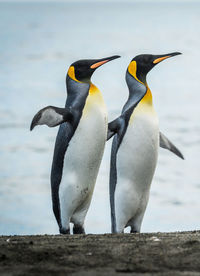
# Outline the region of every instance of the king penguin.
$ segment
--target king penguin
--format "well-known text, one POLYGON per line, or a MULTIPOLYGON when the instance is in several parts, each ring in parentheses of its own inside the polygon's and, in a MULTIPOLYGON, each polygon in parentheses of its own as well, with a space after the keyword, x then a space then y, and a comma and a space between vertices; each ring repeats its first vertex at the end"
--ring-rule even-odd
POLYGON ((60 234, 70 234, 70 222, 74 224, 73 229, 73 234, 78 234, 85 233, 84 226, 84 222, 91 200, 99 168, 104 150, 107 134, 107 112, 102 95, 98 88, 91 82, 91 77, 94 71, 104 64, 121 56, 112 56, 103 59, 81 60, 74 63, 70 66, 66 77, 67 97, 65 108, 60 108, 52 106, 48 106, 40 110, 34 117, 31 124, 31 130, 37 125, 47 124, 50 127, 60 125, 57 136, 55 146, 51 174, 51 181, 52 201, 53 209, 59 228, 60 234))
POLYGON ((123 108, 120 116, 109 124, 108 129, 108 140, 114 135, 111 152, 110 177, 110 197, 112 233, 122 233, 127 226, 131 226, 131 233, 136 232, 140 232, 142 221, 149 198, 150 187, 157 163, 159 145, 171 151, 183 159, 181 152, 170 142, 168 138, 159 131, 158 118, 153 106, 152 95, 146 80, 147 73, 157 64, 166 59, 181 54, 178 52, 162 55, 139 55, 132 59, 127 69, 126 76, 126 80, 129 91, 129 97, 123 108))

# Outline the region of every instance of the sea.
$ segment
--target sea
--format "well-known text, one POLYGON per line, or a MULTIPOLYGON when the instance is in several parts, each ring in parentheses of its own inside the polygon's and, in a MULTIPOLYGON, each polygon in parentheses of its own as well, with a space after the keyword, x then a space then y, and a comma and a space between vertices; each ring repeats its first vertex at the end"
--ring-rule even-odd
MULTIPOLYGON (((177 51, 183 54, 162 62, 148 74, 148 83, 153 95, 154 106, 159 118, 160 129, 183 153, 186 160, 182 160, 168 151, 160 148, 157 168, 152 183, 149 203, 142 224, 141 232, 157 232, 193 230, 200 229, 200 99, 200 1, 123 1, 99 1, 33 2, 0 2, 0 235, 58 234, 58 228, 52 211, 50 185, 50 173, 55 139, 58 128, 49 128, 45 126, 36 127, 31 133, 29 129, 32 118, 38 110, 48 105, 63 107, 67 96, 65 78, 69 65, 79 59, 102 58, 118 54, 122 57, 99 68, 92 78, 93 83, 101 90, 107 107, 109 122, 118 116, 128 96, 128 91, 125 81, 126 68, 133 57, 139 54, 166 54, 177 51)), ((91 204, 85 222, 86 233, 110 233, 109 183, 109 169, 111 140, 106 145, 91 204)))

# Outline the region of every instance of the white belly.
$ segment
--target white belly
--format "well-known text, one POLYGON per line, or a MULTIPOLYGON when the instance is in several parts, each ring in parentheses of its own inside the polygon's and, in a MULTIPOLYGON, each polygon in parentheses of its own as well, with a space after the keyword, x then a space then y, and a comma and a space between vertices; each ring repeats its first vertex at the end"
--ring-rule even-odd
POLYGON ((157 162, 159 139, 159 135, 158 120, 155 112, 151 109, 145 112, 137 112, 130 120, 128 127, 118 151, 117 158, 117 181, 115 195, 115 207, 117 227, 119 231, 123 230, 130 220, 135 221, 134 223, 138 224, 139 229, 145 211, 149 196, 149 191, 157 162))
POLYGON ((62 179, 59 189, 61 220, 63 226, 67 225, 70 221, 74 223, 82 224, 90 204, 91 199, 103 153, 107 134, 107 113, 104 104, 96 102, 96 104, 92 103, 92 105, 89 100, 86 103, 81 119, 75 133, 70 142, 64 159, 64 163, 62 179))

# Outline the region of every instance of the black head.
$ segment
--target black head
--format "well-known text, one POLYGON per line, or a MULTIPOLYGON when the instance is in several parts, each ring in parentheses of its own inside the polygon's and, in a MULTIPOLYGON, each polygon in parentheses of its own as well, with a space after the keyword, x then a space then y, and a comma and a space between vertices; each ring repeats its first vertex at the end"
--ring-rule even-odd
POLYGON ((171 53, 163 55, 151 55, 147 54, 139 55, 133 58, 132 61, 135 61, 137 66, 136 75, 139 80, 145 83, 146 81, 146 76, 149 71, 157 64, 166 59, 181 54, 180 52, 173 52, 175 53, 171 53))
POLYGON ((109 57, 100 59, 81 60, 77 61, 72 64, 71 65, 68 71, 68 76, 73 79, 80 82, 90 82, 90 79, 95 70, 101 66, 102 65, 110 61, 120 57, 120 56, 117 55, 109 57))

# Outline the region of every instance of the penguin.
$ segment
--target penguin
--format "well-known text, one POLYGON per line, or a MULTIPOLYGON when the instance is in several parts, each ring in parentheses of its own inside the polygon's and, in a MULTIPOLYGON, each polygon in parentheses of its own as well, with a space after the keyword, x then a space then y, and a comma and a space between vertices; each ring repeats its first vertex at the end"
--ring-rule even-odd
POLYGON ((37 125, 41 125, 45 124, 50 127, 54 127, 60 125, 56 139, 51 172, 51 187, 53 211, 59 227, 60 234, 70 234, 70 223, 73 223, 73 234, 85 234, 84 222, 91 200, 98 172, 102 157, 107 136, 107 112, 101 92, 91 81, 91 77, 95 70, 104 64, 120 57, 116 55, 107 58, 76 61, 70 66, 66 76, 67 98, 65 108, 60 108, 52 106, 48 106, 40 110, 33 118, 30 128, 31 130, 37 125))
POLYGON ((148 203, 150 187, 157 163, 159 145, 171 151, 183 159, 183 155, 170 141, 166 136, 159 131, 159 127, 158 118, 153 106, 151 91, 146 80, 147 73, 157 64, 166 59, 181 54, 177 52, 164 55, 151 55, 145 54, 134 57, 127 68, 126 75, 126 81, 129 91, 129 97, 123 108, 120 116, 108 124, 108 140, 114 135, 111 151, 110 172, 110 181, 109 185, 111 214, 111 229, 112 233, 123 233, 125 228, 130 226, 130 233, 140 232, 142 220, 148 203))

